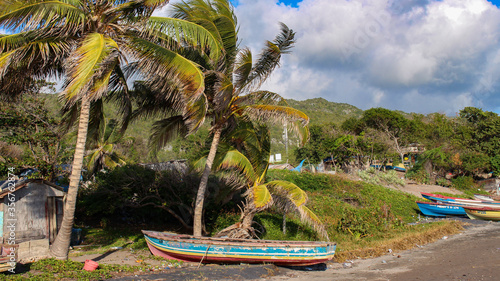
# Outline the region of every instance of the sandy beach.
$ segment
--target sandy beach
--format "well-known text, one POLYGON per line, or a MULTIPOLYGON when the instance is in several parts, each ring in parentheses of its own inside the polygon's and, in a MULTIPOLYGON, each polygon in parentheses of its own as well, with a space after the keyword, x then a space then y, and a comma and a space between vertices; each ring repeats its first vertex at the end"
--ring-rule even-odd
MULTIPOLYGON (((470 221, 463 232, 449 237, 445 236, 433 243, 425 245, 416 245, 413 249, 400 252, 393 252, 377 258, 351 260, 343 263, 331 262, 314 266, 289 268, 270 265, 210 265, 186 264, 181 268, 176 268, 154 272, 143 272, 130 276, 119 277, 111 280, 168 280, 172 281, 197 280, 259 280, 280 281, 363 280, 497 280, 500 275, 500 222, 476 221, 470 221)), ((136 263, 137 255, 125 250, 120 250, 104 255, 72 257, 73 260, 83 261, 88 258, 94 258, 103 263, 132 264, 136 263)), ((469 219, 463 219, 465 223, 469 219)))

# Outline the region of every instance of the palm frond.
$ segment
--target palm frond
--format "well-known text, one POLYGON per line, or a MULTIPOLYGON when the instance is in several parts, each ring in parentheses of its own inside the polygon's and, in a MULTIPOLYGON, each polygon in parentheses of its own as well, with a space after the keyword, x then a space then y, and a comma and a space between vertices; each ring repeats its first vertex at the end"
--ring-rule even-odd
POLYGON ((85 15, 79 7, 81 1, 71 0, 33 0, 29 1, 3 1, 2 10, 0 13, 0 25, 12 30, 29 30, 50 27, 64 26, 68 29, 80 29, 85 20, 85 15))
POLYGON ((258 104, 275 105, 284 106, 288 106, 288 104, 286 100, 280 95, 276 93, 264 90, 258 90, 260 91, 250 92, 243 96, 240 96, 240 99, 238 103, 242 105, 241 106, 245 105, 258 104))
POLYGON ((249 196, 251 196, 256 208, 261 210, 266 208, 273 204, 273 199, 270 192, 266 186, 267 185, 256 185, 258 186, 254 186, 247 192, 249 196))
POLYGON ((48 77, 52 71, 47 72, 48 67, 56 70, 62 65, 62 61, 69 53, 71 49, 71 45, 65 38, 43 37, 38 36, 35 31, 4 36, 0 36, 0 50, 2 50, 0 57, 0 77, 5 75, 8 68, 15 68, 20 67, 30 69, 24 73, 30 73, 34 75, 41 76, 41 74, 48 77))
POLYGON ((75 51, 74 56, 68 67, 69 76, 63 93, 67 100, 75 101, 82 95, 91 93, 90 97, 94 99, 99 97, 98 93, 104 93, 107 89, 107 84, 105 80, 109 80, 110 72, 114 67, 116 63, 116 57, 111 58, 109 62, 105 62, 109 54, 118 48, 117 43, 110 38, 98 33, 91 33, 86 36, 82 43, 75 51), (111 63, 111 67, 104 68, 104 74, 101 63, 111 63), (98 81, 104 82, 97 84, 98 81), (103 73, 105 78, 102 79, 103 73), (102 78, 98 80, 95 78, 102 78))
POLYGON ((245 84, 246 91, 251 91, 260 87, 264 81, 268 78, 274 69, 279 66, 280 61, 283 54, 289 53, 290 50, 295 42, 295 33, 284 24, 281 22, 281 31, 272 42, 268 41, 267 43, 267 47, 263 49, 259 56, 255 65, 245 84))
POLYGON ((197 160, 192 163, 193 169, 197 171, 203 171, 206 165, 207 157, 208 156, 206 156, 197 160))
POLYGON ((170 141, 174 139, 178 136, 186 136, 188 130, 184 123, 184 118, 179 115, 163 119, 155 122, 151 130, 151 135, 149 141, 149 147, 154 151, 155 151, 164 146, 170 141))
POLYGON ((245 106, 244 108, 245 114, 248 114, 252 120, 256 120, 264 123, 269 122, 275 124, 285 124, 288 122, 293 122, 297 121, 301 122, 302 126, 306 126, 309 121, 309 117, 304 113, 299 110, 290 107, 273 105, 257 104, 245 106))
POLYGON ((245 48, 240 50, 237 56, 235 61, 235 65, 233 73, 234 79, 234 84, 236 89, 242 89, 248 80, 248 78, 252 70, 253 64, 252 58, 252 54, 249 48, 245 48))
POLYGON ((302 205, 297 208, 297 210, 300 215, 300 219, 304 222, 312 227, 319 234, 325 239, 328 241, 330 240, 328 234, 324 225, 314 212, 304 205, 302 205))
POLYGON ((290 182, 278 180, 267 182, 267 187, 270 189, 272 194, 276 196, 282 197, 287 199, 295 206, 299 206, 303 205, 307 202, 308 198, 306 192, 296 185, 290 182))
POLYGON ((222 47, 219 40, 205 28, 195 23, 180 19, 155 17, 150 17, 148 21, 146 32, 152 33, 158 31, 164 33, 168 36, 173 37, 179 42, 187 43, 193 46, 199 46, 202 50, 209 49, 209 55, 212 59, 217 61, 221 55, 221 51, 222 47))
POLYGON ((139 62, 138 63, 139 68, 143 70, 142 74, 149 79, 155 81, 155 90, 162 92, 167 91, 170 87, 165 87, 165 80, 169 83, 176 81, 181 85, 185 94, 189 95, 188 100, 198 96, 204 91, 204 85, 203 74, 195 63, 170 50, 141 38, 136 37, 131 40, 129 47, 131 51, 135 54, 139 62), (157 79, 162 76, 162 79, 157 79))
POLYGON ((205 121, 206 116, 208 111, 207 100, 206 96, 203 94, 198 97, 198 98, 194 100, 190 100, 185 108, 184 107, 183 115, 185 119, 185 123, 191 133, 201 127, 205 121))
POLYGON ((226 152, 217 169, 231 168, 235 168, 242 172, 245 176, 253 185, 258 175, 256 175, 252 164, 247 157, 237 150, 231 150, 226 152))

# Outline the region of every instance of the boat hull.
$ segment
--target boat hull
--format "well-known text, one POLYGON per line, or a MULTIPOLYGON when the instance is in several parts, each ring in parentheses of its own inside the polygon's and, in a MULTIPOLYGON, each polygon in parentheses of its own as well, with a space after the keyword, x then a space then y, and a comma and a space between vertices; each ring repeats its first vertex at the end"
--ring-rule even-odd
POLYGON ((443 217, 450 216, 466 216, 466 212, 465 212, 464 208, 459 206, 446 204, 433 202, 426 202, 416 201, 417 205, 422 213, 427 216, 443 217))
POLYGON ((500 221, 500 209, 480 208, 464 208, 467 215, 470 219, 490 220, 491 221, 500 221))
POLYGON ((300 266, 322 263, 331 260, 334 255, 336 247, 336 243, 324 242, 273 241, 267 240, 235 239, 209 238, 196 238, 191 236, 149 231, 143 231, 149 248, 153 255, 163 257, 167 259, 174 259, 191 262, 214 263, 272 263, 277 265, 300 266))

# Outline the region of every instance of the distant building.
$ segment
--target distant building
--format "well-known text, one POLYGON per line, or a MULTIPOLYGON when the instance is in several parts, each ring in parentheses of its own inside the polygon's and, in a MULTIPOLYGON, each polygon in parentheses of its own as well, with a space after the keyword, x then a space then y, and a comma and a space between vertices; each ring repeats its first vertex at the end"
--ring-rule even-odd
POLYGON ((188 165, 188 161, 185 159, 181 159, 179 160, 173 160, 165 162, 154 163, 144 164, 138 164, 140 165, 147 168, 157 171, 174 171, 178 172, 183 175, 186 174, 189 168, 188 165))

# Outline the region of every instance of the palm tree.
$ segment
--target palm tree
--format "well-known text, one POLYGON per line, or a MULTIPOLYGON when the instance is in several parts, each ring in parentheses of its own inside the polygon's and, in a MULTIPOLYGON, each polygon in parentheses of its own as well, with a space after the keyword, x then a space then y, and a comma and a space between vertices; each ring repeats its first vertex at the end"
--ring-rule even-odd
MULTIPOLYGON (((206 87, 204 94, 192 100, 187 109, 192 116, 197 116, 200 124, 206 118, 211 119, 212 142, 200 183, 195 204, 194 221, 194 236, 202 236, 202 220, 203 208, 207 184, 222 132, 235 127, 238 116, 255 120, 263 120, 277 122, 290 122, 299 128, 307 125, 308 117, 301 112, 282 104, 284 100, 279 95, 266 91, 258 90, 262 84, 279 64, 282 55, 287 53, 294 44, 294 32, 285 25, 281 23, 281 31, 273 41, 268 41, 266 47, 262 50, 254 65, 251 51, 247 48, 238 48, 237 20, 231 4, 228 0, 192 0, 174 5, 172 17, 189 21, 203 26, 208 30, 219 40, 222 54, 219 61, 210 61, 206 59, 206 55, 185 50, 186 56, 197 62, 204 70, 206 87)), ((166 119, 162 126, 159 122, 157 128, 174 128, 178 130, 184 127, 167 125, 170 120, 166 119)), ((163 145, 169 138, 156 138, 158 145, 163 145)), ((163 135, 157 132, 156 136, 163 135)), ((171 130, 167 135, 172 135, 171 130)))
POLYGON ((301 220, 313 226, 318 233, 328 240, 328 236, 324 227, 318 217, 305 205, 308 200, 307 194, 298 186, 290 182, 279 180, 266 182, 266 175, 268 170, 271 144, 270 135, 267 126, 255 125, 250 122, 240 122, 238 128, 230 134, 223 138, 221 147, 214 161, 214 168, 225 171, 222 176, 228 178, 233 182, 239 181, 233 177, 244 177, 240 188, 247 190, 244 194, 246 199, 239 222, 232 225, 220 231, 216 236, 225 236, 233 238, 250 238, 256 236, 252 225, 255 214, 272 206, 276 206, 285 212, 294 211, 300 215, 301 220), (239 173, 228 173, 226 169, 239 171, 239 173))
POLYGON ((0 1, 0 26, 18 33, 0 36, 0 77, 3 85, 17 84, 3 79, 19 70, 28 69, 25 74, 35 77, 47 77, 54 76, 65 77, 65 84, 61 94, 70 106, 75 105, 79 107, 78 133, 70 181, 61 228, 51 248, 51 254, 59 259, 67 259, 68 250, 87 135, 89 112, 92 103, 99 100, 109 92, 118 89, 125 89, 119 93, 127 92, 126 77, 121 68, 131 61, 130 73, 140 76, 157 89, 164 89, 166 84, 175 86, 189 98, 198 97, 204 90, 203 74, 193 62, 172 51, 178 45, 195 45, 201 49, 209 48, 215 50, 206 58, 218 60, 218 42, 203 28, 196 24, 178 19, 151 17, 154 10, 167 4, 168 0, 32 0, 28 1, 0 1))

